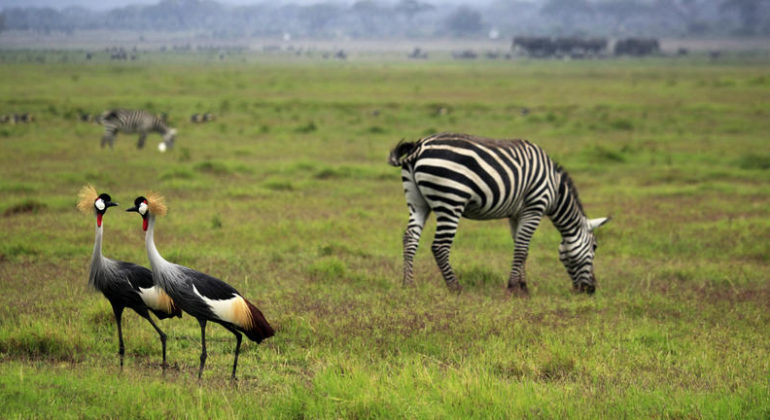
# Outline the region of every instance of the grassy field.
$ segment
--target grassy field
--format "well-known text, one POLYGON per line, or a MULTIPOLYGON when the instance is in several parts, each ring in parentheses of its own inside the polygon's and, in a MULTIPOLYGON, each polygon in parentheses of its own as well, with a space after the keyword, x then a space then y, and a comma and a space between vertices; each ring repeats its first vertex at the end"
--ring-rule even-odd
POLYGON ((0 127, 0 417, 261 418, 770 418, 770 77, 765 59, 728 58, 715 63, 703 58, 567 62, 545 61, 328 61, 250 56, 218 62, 215 55, 143 56, 136 64, 86 63, 72 54, 46 53, 44 63, 28 63, 24 53, 3 53, 0 69, 0 113, 33 112, 36 122, 0 127), (612 222, 598 232, 596 295, 572 295, 570 279, 557 258, 558 232, 546 221, 534 236, 528 264, 531 298, 507 299, 504 292, 513 249, 506 221, 461 222, 451 259, 465 289, 459 296, 448 293, 429 250, 435 221, 430 220, 416 259, 416 288, 401 288, 401 235, 408 219, 398 169, 385 164, 388 151, 401 138, 413 139, 438 131, 458 131, 491 137, 526 138, 539 144, 572 173, 589 217, 613 216, 612 222), (131 311, 125 314, 126 367, 118 368, 116 327, 107 300, 87 288, 87 268, 93 245, 94 220, 75 211, 77 191, 87 182, 110 194, 122 206, 106 214, 104 252, 109 257, 148 265, 139 216, 123 213, 136 196, 155 189, 166 196, 170 214, 158 221, 155 238, 160 252, 168 259, 223 278, 260 307, 279 332, 261 346, 245 343, 239 365, 239 382, 228 381, 235 339, 216 324, 208 328, 209 358, 202 383, 195 378, 200 348, 199 326, 191 316, 158 323, 169 336, 169 372, 161 374, 159 341, 151 326, 131 311), (77 120, 79 111, 95 113, 116 105, 166 112, 179 133, 176 149, 163 155, 155 148, 161 137, 150 136, 146 150, 135 149, 136 136, 119 135, 114 151, 99 149, 101 127, 77 120), (190 124, 189 114, 213 111, 219 119, 208 124, 190 124))

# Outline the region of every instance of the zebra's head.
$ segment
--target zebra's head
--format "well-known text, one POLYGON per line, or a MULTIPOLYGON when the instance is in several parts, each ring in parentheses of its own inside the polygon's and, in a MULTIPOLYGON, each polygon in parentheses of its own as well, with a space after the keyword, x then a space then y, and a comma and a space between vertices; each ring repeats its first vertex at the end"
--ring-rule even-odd
POLYGON ((164 150, 165 149, 169 149, 173 148, 174 142, 177 134, 177 130, 172 128, 173 129, 168 129, 166 133, 163 136, 163 143, 161 144, 165 144, 164 150))
POLYGON ((559 246, 559 258, 566 268, 572 280, 574 289, 577 291, 593 294, 595 290, 596 282, 593 266, 593 261, 597 247, 597 243, 594 230, 608 222, 611 218, 600 218, 596 219, 586 219, 583 227, 577 231, 575 236, 563 238, 559 246))

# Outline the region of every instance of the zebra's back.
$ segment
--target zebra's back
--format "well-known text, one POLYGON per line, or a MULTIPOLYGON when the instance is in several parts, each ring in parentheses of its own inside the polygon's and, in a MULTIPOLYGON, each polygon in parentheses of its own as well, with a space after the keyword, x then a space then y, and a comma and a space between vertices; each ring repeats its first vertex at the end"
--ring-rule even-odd
POLYGON ((419 140, 409 152, 402 163, 404 183, 414 183, 422 196, 434 211, 438 209, 449 210, 471 219, 494 219, 514 216, 532 202, 539 202, 544 210, 549 204, 554 192, 554 163, 541 148, 525 140, 497 140, 462 134, 442 133, 419 140))

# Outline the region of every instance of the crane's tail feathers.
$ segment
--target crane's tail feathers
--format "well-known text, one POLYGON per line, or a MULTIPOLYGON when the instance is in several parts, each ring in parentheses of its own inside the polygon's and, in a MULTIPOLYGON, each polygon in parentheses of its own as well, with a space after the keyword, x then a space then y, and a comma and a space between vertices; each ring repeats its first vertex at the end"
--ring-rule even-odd
POLYGON ((274 335, 275 331, 270 325, 260 310, 244 298, 243 300, 248 308, 248 318, 247 327, 243 327, 244 332, 248 338, 258 343, 274 335))
POLYGON ((391 166, 399 167, 408 162, 414 157, 413 153, 417 144, 416 142, 405 142, 403 138, 390 152, 388 162, 391 166))

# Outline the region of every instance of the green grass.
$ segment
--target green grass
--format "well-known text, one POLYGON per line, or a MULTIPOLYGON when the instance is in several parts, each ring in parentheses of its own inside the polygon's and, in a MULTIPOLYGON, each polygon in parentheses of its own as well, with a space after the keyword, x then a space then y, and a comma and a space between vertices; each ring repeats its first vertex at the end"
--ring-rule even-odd
POLYGON ((143 63, 22 63, 2 54, 0 94, 0 113, 33 112, 33 124, 0 126, 0 411, 3 417, 276 418, 762 418, 770 417, 770 176, 767 137, 770 127, 768 61, 733 58, 718 63, 656 59, 583 62, 520 61, 322 62, 249 56, 223 63, 189 55, 168 59, 149 54, 143 63), (513 249, 506 221, 461 221, 451 260, 466 291, 458 297, 447 292, 429 250, 435 222, 429 221, 415 262, 416 288, 401 288, 401 235, 408 219, 398 169, 386 165, 387 152, 400 138, 413 139, 437 131, 457 131, 492 137, 527 138, 541 145, 573 175, 589 217, 614 216, 598 233, 597 292, 593 297, 572 294, 570 281, 556 254, 560 236, 548 221, 534 235, 527 267, 531 298, 508 299, 504 292, 513 249), (199 326, 190 316, 158 323, 169 336, 168 356, 173 368, 161 375, 159 341, 149 324, 131 312, 124 316, 126 367, 118 372, 116 329, 108 301, 86 288, 94 220, 75 211, 77 191, 90 182, 122 204, 105 215, 105 255, 147 265, 139 217, 123 212, 137 195, 157 190, 166 196, 170 214, 157 222, 156 243, 165 258, 207 272, 230 283, 261 308, 278 333, 260 346, 244 343, 237 385, 228 380, 234 342, 231 334, 215 324, 208 329, 209 358, 202 383, 195 379, 200 348, 199 326), (149 136, 146 150, 135 150, 136 136, 119 135, 113 151, 98 149, 101 127, 77 121, 78 111, 97 113, 111 106, 142 107, 168 114, 179 133, 175 150, 158 153, 159 136, 149 136), (191 124, 190 113, 215 112, 216 122, 191 124))

